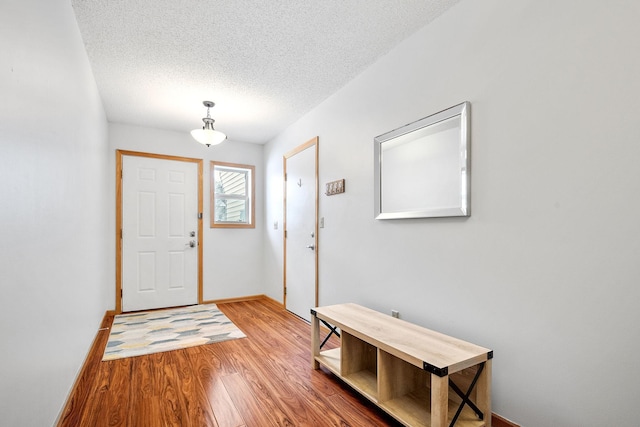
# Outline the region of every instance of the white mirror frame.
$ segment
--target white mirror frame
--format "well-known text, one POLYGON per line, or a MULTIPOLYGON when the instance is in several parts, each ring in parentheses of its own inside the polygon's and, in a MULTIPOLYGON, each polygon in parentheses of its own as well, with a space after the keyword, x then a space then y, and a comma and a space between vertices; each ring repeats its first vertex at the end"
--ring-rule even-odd
POLYGON ((465 102, 378 136, 374 138, 374 187, 375 219, 394 219, 440 217, 470 217, 470 102, 465 102))

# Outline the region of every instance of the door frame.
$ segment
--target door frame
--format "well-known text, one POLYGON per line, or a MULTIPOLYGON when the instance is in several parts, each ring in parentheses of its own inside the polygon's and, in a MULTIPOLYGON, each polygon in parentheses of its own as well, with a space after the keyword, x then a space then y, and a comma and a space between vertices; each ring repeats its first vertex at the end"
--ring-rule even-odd
POLYGON ((116 270, 115 293, 115 310, 116 314, 122 313, 122 227, 123 220, 122 215, 122 196, 123 156, 134 156, 177 161, 196 163, 198 167, 198 223, 198 251, 197 255, 198 265, 197 278, 198 276, 197 292, 198 304, 203 303, 203 190, 203 159, 192 158, 168 155, 132 151, 116 149, 116 227, 115 231, 116 245, 116 270))
POLYGON ((319 172, 319 137, 317 136, 287 152, 283 156, 283 250, 283 304, 286 310, 287 290, 287 283, 286 278, 287 274, 287 240, 286 236, 287 228, 287 159, 309 148, 314 147, 315 151, 315 231, 315 249, 314 253, 315 261, 315 275, 314 279, 315 293, 315 306, 318 306, 318 299, 319 292, 318 288, 319 268, 319 172))

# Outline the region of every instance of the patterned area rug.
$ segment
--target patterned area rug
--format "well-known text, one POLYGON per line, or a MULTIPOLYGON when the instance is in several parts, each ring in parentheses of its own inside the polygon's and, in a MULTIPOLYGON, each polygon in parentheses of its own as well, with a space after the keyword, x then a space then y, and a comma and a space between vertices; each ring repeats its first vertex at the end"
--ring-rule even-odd
POLYGON ((246 337, 214 304, 208 304, 180 308, 119 315, 115 316, 107 345, 104 352, 103 361, 155 353, 246 337))

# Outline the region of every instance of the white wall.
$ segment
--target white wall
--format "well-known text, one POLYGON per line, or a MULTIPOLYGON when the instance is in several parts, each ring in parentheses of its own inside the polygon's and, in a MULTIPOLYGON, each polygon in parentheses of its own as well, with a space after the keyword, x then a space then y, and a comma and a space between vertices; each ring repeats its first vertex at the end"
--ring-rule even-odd
POLYGON ((113 203, 107 197, 107 127, 106 120, 70 2, 66 0, 4 0, 0 7, 0 194, 0 354, 0 424, 8 426, 45 426, 54 424, 108 307, 107 296, 112 293, 107 284, 113 282, 112 254, 108 252, 108 213, 113 203))
MULTIPOLYGON (((121 124, 109 124, 109 159, 113 176, 115 177, 115 160, 117 149, 172 155, 203 159, 203 194, 204 198, 203 233, 203 295, 205 300, 211 300, 258 295, 264 293, 262 274, 263 221, 259 220, 263 217, 263 146, 228 140, 217 146, 207 147, 196 142, 187 131, 182 133, 121 124), (252 229, 230 229, 210 228, 210 192, 210 164, 212 160, 251 165, 256 166, 256 227, 252 229)), ((115 206, 115 178, 112 181, 109 196, 115 206)), ((110 231, 115 229, 115 211, 111 223, 110 231)), ((198 126, 196 118, 194 118, 194 127, 198 126)))
POLYGON ((640 365, 636 362, 640 344, 640 220, 640 119, 640 5, 632 2, 466 0, 401 44, 358 77, 265 146, 266 213, 265 260, 267 294, 282 301, 282 234, 268 225, 282 220, 282 153, 318 134, 321 184, 345 177, 346 194, 320 198, 320 213, 327 225, 319 234, 320 305, 352 301, 386 312, 396 308, 405 319, 495 350, 493 385, 494 411, 529 427, 560 426, 635 426, 640 418, 640 408, 635 401, 640 394, 640 365), (470 219, 373 220, 373 137, 463 101, 472 103, 472 215, 470 219))

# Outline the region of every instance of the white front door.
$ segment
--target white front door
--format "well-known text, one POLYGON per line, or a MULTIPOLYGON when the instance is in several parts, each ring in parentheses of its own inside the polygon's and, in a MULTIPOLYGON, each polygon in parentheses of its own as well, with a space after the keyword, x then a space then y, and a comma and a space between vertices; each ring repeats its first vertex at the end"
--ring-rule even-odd
POLYGON ((317 306, 317 181, 316 159, 317 155, 317 137, 285 155, 286 192, 285 231, 285 303, 286 309, 306 320, 310 320, 310 309, 317 306))
POLYGON ((122 309, 126 312, 156 308, 198 304, 198 163, 150 157, 124 155, 122 161, 122 309))

